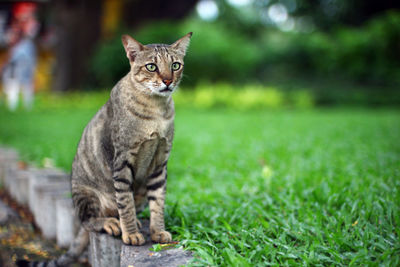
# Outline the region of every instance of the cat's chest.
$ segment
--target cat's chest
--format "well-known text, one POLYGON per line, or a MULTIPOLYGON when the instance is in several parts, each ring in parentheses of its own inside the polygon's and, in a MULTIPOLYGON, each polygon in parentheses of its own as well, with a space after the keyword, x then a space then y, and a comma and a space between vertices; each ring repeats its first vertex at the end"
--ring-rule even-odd
POLYGON ((164 164, 168 157, 169 145, 167 138, 163 137, 156 133, 146 139, 142 140, 139 145, 139 149, 138 152, 135 156, 134 163, 135 161, 134 167, 136 171, 136 175, 135 175, 137 179, 144 180, 150 175, 158 168, 164 164))
POLYGON ((154 139, 155 134, 156 135, 160 138, 168 138, 168 137, 173 121, 167 120, 155 120, 157 121, 153 121, 146 123, 147 129, 145 137, 145 139, 151 140, 154 139))

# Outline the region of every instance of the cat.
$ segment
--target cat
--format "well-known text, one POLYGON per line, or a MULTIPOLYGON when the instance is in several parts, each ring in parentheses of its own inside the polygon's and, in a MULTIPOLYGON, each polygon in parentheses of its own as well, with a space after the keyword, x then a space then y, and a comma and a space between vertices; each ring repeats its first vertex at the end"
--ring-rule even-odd
POLYGON ((89 231, 104 231, 113 236, 122 236, 123 243, 130 245, 142 245, 146 242, 140 231, 141 225, 136 216, 148 203, 150 214, 150 234, 152 242, 167 243, 172 241, 171 234, 165 230, 164 219, 164 210, 167 176, 167 164, 171 149, 174 133, 174 105, 171 95, 181 81, 184 65, 184 58, 192 33, 188 33, 171 45, 161 44, 143 45, 128 35, 122 35, 122 42, 131 68, 129 73, 119 81, 111 91, 110 98, 91 120, 83 131, 72 166, 71 183, 73 204, 82 226, 68 252, 47 266, 64 266, 69 264, 79 256, 87 246, 89 231))

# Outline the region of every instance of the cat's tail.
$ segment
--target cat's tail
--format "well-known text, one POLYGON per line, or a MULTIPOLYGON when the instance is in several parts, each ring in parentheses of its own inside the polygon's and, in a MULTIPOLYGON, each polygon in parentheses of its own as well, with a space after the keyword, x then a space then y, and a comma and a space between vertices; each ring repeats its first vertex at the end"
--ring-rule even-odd
POLYGON ((67 252, 56 259, 52 260, 48 262, 30 262, 23 260, 17 261, 16 264, 19 267, 27 266, 48 267, 61 267, 68 266, 73 263, 76 262, 79 257, 84 251, 88 245, 89 241, 89 235, 88 231, 81 226, 77 235, 67 252))

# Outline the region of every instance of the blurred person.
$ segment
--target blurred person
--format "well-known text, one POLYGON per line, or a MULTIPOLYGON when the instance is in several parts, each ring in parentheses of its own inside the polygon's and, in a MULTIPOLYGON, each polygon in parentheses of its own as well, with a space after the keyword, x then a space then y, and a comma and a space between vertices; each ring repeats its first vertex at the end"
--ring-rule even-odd
POLYGON ((34 75, 36 64, 36 48, 34 43, 34 39, 38 32, 39 24, 35 16, 37 5, 34 3, 21 2, 14 4, 12 12, 12 21, 8 29, 5 34, 5 38, 6 42, 9 47, 5 63, 0 68, 2 73, 3 87, 7 100, 8 106, 10 110, 15 110, 18 105, 19 94, 22 90, 25 109, 30 109, 32 106, 34 94, 34 75))
POLYGON ((4 41, 3 38, 4 40, 5 32, 5 28, 7 20, 7 13, 3 10, 0 9, 0 47, 4 41))

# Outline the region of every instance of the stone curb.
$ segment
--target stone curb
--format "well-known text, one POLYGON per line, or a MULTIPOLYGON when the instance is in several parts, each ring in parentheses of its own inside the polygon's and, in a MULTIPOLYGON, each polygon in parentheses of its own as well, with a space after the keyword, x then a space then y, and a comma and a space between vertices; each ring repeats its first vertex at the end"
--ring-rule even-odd
POLYGON ((78 219, 75 215, 75 211, 74 211, 72 199, 68 197, 58 198, 55 203, 56 217, 56 230, 57 234, 56 238, 57 244, 60 247, 68 248, 77 233, 79 229, 80 224, 78 219))
MULTIPOLYGON (((18 153, 12 149, 0 147, 0 182, 13 198, 22 205, 27 205, 33 214, 36 223, 41 230, 44 237, 48 239, 56 239, 58 246, 66 248, 70 245, 73 240, 76 233, 79 229, 79 222, 75 215, 72 200, 70 196, 71 189, 69 175, 57 169, 38 169, 34 168, 20 169, 18 162, 18 153)), ((193 259, 192 253, 181 248, 175 248, 165 249, 155 252, 150 250, 154 244, 150 241, 149 226, 149 220, 142 221, 143 227, 141 230, 147 241, 144 246, 130 246, 123 244, 120 237, 116 238, 106 234, 90 232, 89 257, 89 261, 93 267, 104 267, 117 266, 128 267, 132 266, 149 267, 157 266, 174 267, 181 266, 186 264, 193 259)), ((3 211, 7 210, 3 207, 3 211)))
POLYGON ((3 186, 7 189, 9 188, 9 182, 10 184, 9 178, 13 176, 13 173, 17 170, 18 160, 19 157, 17 152, 15 150, 2 148, 0 151, 0 181, 3 186))
POLYGON ((8 192, 18 203, 29 207, 34 217, 35 222, 40 229, 44 237, 50 239, 57 239, 57 244, 61 247, 68 247, 72 241, 76 230, 79 226, 78 220, 75 219, 74 212, 72 205, 72 200, 70 197, 70 182, 69 175, 58 169, 49 169, 51 168, 40 169, 29 167, 25 169, 20 169, 18 164, 19 158, 18 153, 13 149, 0 147, 0 182, 8 192))
POLYGON ((30 174, 28 186, 28 205, 31 211, 35 214, 36 210, 37 199, 36 188, 42 185, 52 183, 63 180, 67 183, 67 175, 56 169, 41 169, 43 170, 39 170, 31 172, 30 174))
POLYGON ((181 266, 186 264, 193 259, 192 253, 181 248, 174 248, 173 246, 156 252, 150 250, 154 244, 150 239, 149 222, 148 220, 143 220, 141 231, 147 242, 142 246, 130 246, 123 244, 120 237, 113 237, 107 234, 101 233, 90 233, 90 260, 92 266, 101 267, 116 266, 127 267, 131 266, 150 267, 162 266, 175 267, 181 266))
POLYGON ((68 182, 57 182, 38 186, 34 189, 37 196, 36 199, 34 215, 35 221, 41 230, 44 237, 48 239, 56 239, 57 235, 56 212, 56 205, 57 199, 63 198, 67 197, 70 192, 70 186, 68 182))

